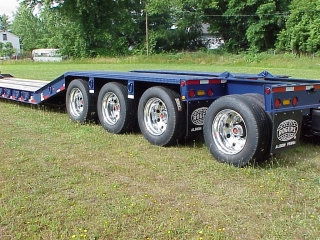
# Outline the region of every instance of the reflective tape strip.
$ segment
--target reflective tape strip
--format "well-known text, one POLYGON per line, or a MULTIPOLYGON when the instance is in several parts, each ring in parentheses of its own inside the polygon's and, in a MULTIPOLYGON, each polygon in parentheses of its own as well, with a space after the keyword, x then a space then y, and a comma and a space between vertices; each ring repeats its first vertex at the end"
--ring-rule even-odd
POLYGON ((212 79, 210 80, 188 80, 186 81, 186 85, 194 85, 209 84, 218 84, 225 83, 228 81, 226 80, 216 79, 212 79))
POLYGON ((300 85, 296 86, 284 87, 274 87, 272 90, 272 92, 277 93, 285 92, 302 91, 308 91, 312 89, 320 89, 320 85, 319 84, 317 85, 306 85, 302 86, 300 85))
POLYGON ((57 93, 61 91, 65 90, 65 85, 62 86, 62 87, 57 90, 57 93))
POLYGON ((200 80, 200 84, 209 84, 209 80, 200 80))

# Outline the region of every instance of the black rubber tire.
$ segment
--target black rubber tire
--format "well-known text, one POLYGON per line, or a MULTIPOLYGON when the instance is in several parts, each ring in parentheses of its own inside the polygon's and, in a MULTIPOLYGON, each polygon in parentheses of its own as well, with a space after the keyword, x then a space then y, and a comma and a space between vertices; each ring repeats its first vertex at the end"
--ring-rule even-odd
MULTIPOLYGON (((267 144, 265 137, 265 128, 267 119, 260 105, 241 95, 228 95, 218 99, 211 104, 205 116, 204 128, 203 129, 205 142, 212 156, 219 162, 231 164, 238 167, 242 167, 247 165, 253 161, 260 159, 264 154, 266 150, 267 144), (229 111, 234 113, 242 118, 241 124, 238 124, 245 134, 245 143, 242 149, 237 152, 232 153, 217 144, 225 144, 223 141, 223 133, 213 134, 213 124, 217 121, 216 118, 220 113, 224 113, 224 111, 228 112, 229 111), (217 140, 223 143, 217 143, 214 139, 214 135, 217 140)), ((226 136, 228 139, 232 133, 226 136)))
POLYGON ((78 122, 83 123, 93 121, 97 120, 96 119, 96 102, 95 95, 89 93, 89 88, 88 83, 84 80, 80 79, 79 79, 72 80, 67 89, 66 98, 66 106, 68 114, 70 118, 73 122, 78 122), (82 109, 74 109, 76 108, 75 104, 77 104, 70 98, 74 98, 75 90, 78 94, 78 101, 81 102, 79 107, 82 109))
POLYGON ((138 109, 138 121, 141 132, 148 141, 152 144, 160 146, 167 146, 172 145, 178 142, 185 135, 186 123, 186 113, 184 104, 181 100, 180 95, 174 91, 164 87, 151 87, 144 92, 139 102, 138 109), (167 112, 167 119, 166 126, 165 130, 161 133, 157 134, 153 133, 145 119, 148 115, 145 109, 148 102, 154 100, 152 99, 158 100, 164 104, 167 112))
POLYGON ((257 104, 256 109, 257 107, 259 108, 260 106, 259 112, 265 116, 262 117, 266 119, 266 123, 264 131, 265 132, 264 136, 265 136, 264 140, 266 141, 265 145, 266 150, 263 156, 256 160, 263 161, 268 160, 270 157, 270 153, 272 137, 272 117, 270 113, 265 112, 265 103, 263 95, 259 94, 250 93, 242 95, 250 99, 252 104, 257 104))
MULTIPOLYGON (((127 132, 132 131, 134 123, 134 101, 127 99, 127 87, 119 83, 111 82, 104 85, 100 91, 98 97, 98 102, 97 104, 99 121, 106 131, 117 134, 119 134, 127 132), (103 111, 104 108, 103 105, 104 98, 109 95, 111 96, 115 104, 114 108, 117 108, 117 111, 115 112, 116 116, 112 116, 110 117, 111 113, 107 111, 103 111), (117 119, 113 118, 116 117, 117 119)), ((114 111, 115 109, 110 110, 114 111)))
POLYGON ((312 109, 312 116, 311 114, 312 118, 311 121, 312 131, 316 132, 320 132, 320 109, 312 109))
POLYGON ((258 103, 260 107, 261 106, 264 110, 265 109, 265 105, 263 104, 265 104, 264 97, 263 95, 254 93, 246 93, 248 94, 243 94, 243 96, 245 96, 249 98, 254 102, 258 103))

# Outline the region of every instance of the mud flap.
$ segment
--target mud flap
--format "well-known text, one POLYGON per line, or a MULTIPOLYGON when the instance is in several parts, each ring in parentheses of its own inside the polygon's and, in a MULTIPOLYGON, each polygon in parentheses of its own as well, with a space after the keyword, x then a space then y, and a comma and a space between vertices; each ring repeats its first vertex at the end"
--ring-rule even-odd
POLYGON ((188 116, 187 121, 187 136, 190 136, 202 133, 204 121, 205 116, 208 109, 208 108, 212 102, 206 101, 197 102, 189 102, 187 106, 188 106, 187 112, 188 116))
POLYGON ((298 146, 299 142, 302 124, 302 119, 303 115, 302 111, 290 111, 288 112, 275 113, 273 116, 273 131, 272 138, 271 153, 278 153, 298 146))

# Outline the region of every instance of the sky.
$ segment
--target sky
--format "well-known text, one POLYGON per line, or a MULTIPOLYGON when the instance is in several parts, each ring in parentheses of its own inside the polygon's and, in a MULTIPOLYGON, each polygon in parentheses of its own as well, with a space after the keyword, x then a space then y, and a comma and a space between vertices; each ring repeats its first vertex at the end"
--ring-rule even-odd
POLYGON ((16 0, 0 0, 0 16, 4 14, 11 16, 12 14, 12 12, 16 12, 17 9, 19 5, 19 2, 16 0))

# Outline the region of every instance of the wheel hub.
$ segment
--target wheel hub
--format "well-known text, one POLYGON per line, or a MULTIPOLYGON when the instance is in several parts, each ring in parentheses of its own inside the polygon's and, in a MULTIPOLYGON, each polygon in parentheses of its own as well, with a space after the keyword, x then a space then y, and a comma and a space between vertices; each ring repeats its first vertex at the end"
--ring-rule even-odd
POLYGON ((78 117, 82 114, 83 110, 84 103, 83 94, 79 88, 74 88, 71 90, 70 97, 70 106, 71 114, 77 117, 78 117))
POLYGON ((152 134, 157 136, 163 134, 165 131, 167 127, 168 117, 168 113, 167 108, 163 101, 161 99, 157 98, 152 98, 147 101, 147 102, 144 108, 144 121, 148 131, 152 134))
POLYGON ((234 126, 234 127, 232 131, 234 135, 235 136, 239 136, 239 137, 243 135, 243 129, 241 125, 238 125, 234 126))
POLYGON ((241 115, 235 111, 230 109, 226 109, 219 112, 214 119, 212 126, 212 133, 213 139, 217 146, 219 150, 226 154, 236 154, 242 151, 247 141, 246 125, 241 115))
POLYGON ((119 99, 115 93, 111 92, 107 92, 104 96, 102 102, 102 111, 103 117, 108 124, 111 125, 115 125, 118 121, 120 118, 120 112, 121 110, 120 103, 119 99))

